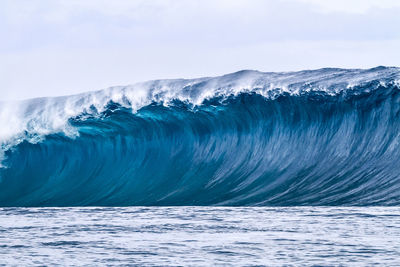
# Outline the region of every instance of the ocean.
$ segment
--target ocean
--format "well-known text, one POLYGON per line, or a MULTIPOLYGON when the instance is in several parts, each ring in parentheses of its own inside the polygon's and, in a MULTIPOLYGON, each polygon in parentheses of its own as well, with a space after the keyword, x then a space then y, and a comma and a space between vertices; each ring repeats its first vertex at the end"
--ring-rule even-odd
POLYGON ((0 265, 15 266, 64 266, 68 265, 81 266, 110 266, 114 265, 131 266, 377 266, 400 266, 400 207, 394 207, 91 207, 65 207, 63 208, 0 208, 0 265))
POLYGON ((0 264, 9 265, 206 265, 376 265, 399 265, 400 143, 400 69, 393 67, 377 67, 370 69, 341 69, 331 68, 280 73, 245 70, 217 77, 190 79, 157 80, 68 96, 40 98, 0 103, 0 264))

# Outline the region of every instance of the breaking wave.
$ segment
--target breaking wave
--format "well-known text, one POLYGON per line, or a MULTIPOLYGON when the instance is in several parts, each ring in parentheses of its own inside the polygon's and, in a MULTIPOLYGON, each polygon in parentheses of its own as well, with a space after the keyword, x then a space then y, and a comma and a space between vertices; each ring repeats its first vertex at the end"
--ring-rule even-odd
POLYGON ((139 205, 323 205, 400 205, 400 68, 378 67, 366 70, 324 69, 308 71, 281 73, 265 73, 254 71, 243 71, 219 77, 184 80, 160 80, 66 97, 32 99, 18 102, 0 103, 0 159, 0 206, 116 206, 139 205))

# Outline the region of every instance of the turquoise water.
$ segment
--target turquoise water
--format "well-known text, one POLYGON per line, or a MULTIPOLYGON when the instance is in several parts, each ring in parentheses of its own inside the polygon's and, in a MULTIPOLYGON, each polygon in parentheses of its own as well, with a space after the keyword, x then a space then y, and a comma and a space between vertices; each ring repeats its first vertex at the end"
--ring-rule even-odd
POLYGON ((396 207, 248 207, 127 207, 88 208, 0 208, 0 243, 1 265, 29 266, 58 265, 94 266, 114 265, 163 266, 207 266, 214 265, 255 266, 280 266, 284 265, 305 266, 313 265, 334 266, 362 266, 371 265, 400 266, 400 208, 396 207))
POLYGON ((326 69, 288 73, 265 73, 253 71, 243 71, 218 77, 187 80, 160 80, 132 86, 112 88, 101 91, 66 97, 33 99, 11 104, 0 103, 0 140, 0 207, 95 206, 400 206, 400 68, 378 67, 366 70, 326 69))
POLYGON ((29 266, 75 265, 80 266, 128 265, 149 266, 199 266, 222 265, 249 266, 253 265, 280 266, 284 265, 361 266, 383 265, 400 267, 400 68, 378 67, 370 69, 325 69, 278 73, 268 73, 247 70, 221 76, 194 79, 158 80, 70 96, 32 99, 13 103, 0 102, 0 265, 29 266))

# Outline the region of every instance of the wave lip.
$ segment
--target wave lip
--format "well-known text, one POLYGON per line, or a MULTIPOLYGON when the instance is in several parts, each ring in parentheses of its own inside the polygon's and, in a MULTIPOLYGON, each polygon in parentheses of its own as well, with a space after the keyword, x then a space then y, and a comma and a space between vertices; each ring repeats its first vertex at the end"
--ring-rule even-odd
POLYGON ((0 103, 0 121, 4 126, 0 131, 2 162, 0 169, 0 206, 85 206, 174 205, 400 205, 399 92, 400 68, 378 67, 366 70, 325 69, 284 73, 265 73, 254 71, 243 71, 218 77, 183 80, 159 80, 66 97, 32 99, 16 103, 0 103))

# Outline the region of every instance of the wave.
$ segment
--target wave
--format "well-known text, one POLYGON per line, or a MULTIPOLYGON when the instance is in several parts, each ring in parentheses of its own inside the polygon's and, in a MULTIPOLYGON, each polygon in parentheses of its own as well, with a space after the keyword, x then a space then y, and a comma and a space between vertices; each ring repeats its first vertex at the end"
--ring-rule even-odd
POLYGON ((183 80, 160 80, 65 97, 32 99, 18 102, 0 103, 0 139, 2 164, 0 168, 0 206, 117 206, 140 205, 259 205, 267 206, 316 205, 400 205, 400 68, 378 67, 366 70, 327 69, 282 73, 265 73, 254 71, 243 71, 218 77, 183 80))

